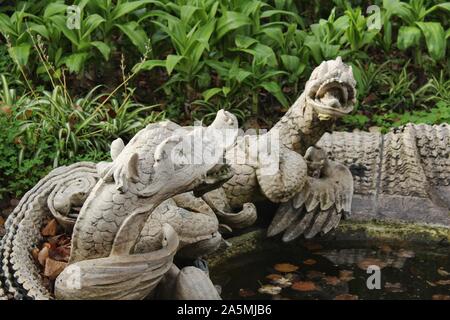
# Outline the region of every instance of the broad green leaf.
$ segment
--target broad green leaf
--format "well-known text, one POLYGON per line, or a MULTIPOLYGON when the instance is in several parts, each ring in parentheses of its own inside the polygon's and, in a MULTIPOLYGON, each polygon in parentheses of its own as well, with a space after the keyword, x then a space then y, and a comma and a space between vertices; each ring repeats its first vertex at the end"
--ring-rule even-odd
POLYGON ((183 56, 175 55, 168 55, 166 59, 166 69, 169 75, 170 75, 177 64, 184 58, 183 56))
POLYGON ((308 47, 314 60, 317 63, 315 64, 320 64, 323 60, 321 47, 319 42, 314 38, 316 37, 308 36, 305 39, 305 46, 308 47))
POLYGON ((144 70, 149 71, 156 67, 165 67, 166 65, 166 61, 164 60, 148 60, 142 63, 139 63, 134 66, 132 71, 134 72, 138 72, 144 70))
POLYGON ((21 66, 25 66, 28 62, 28 60, 30 52, 31 45, 29 44, 23 44, 21 45, 12 47, 8 49, 8 51, 13 60, 21 66))
POLYGON ((90 35, 99 25, 105 21, 105 19, 101 17, 101 16, 97 14, 94 14, 89 16, 84 20, 83 21, 83 29, 84 33, 83 34, 82 39, 84 39, 90 35))
POLYGON ((118 4, 112 12, 111 14, 112 20, 115 20, 138 9, 140 7, 153 1, 143 0, 141 1, 136 1, 126 2, 118 4))
POLYGON ((405 50, 410 47, 413 46, 418 46, 420 43, 420 39, 422 35, 420 29, 416 27, 405 26, 401 26, 399 30, 397 42, 397 45, 400 50, 405 50))
POLYGON ((216 38, 219 39, 229 32, 233 30, 237 29, 243 26, 253 24, 250 18, 239 12, 227 11, 218 19, 216 27, 216 38))
POLYGON ((262 82, 260 86, 273 95, 282 105, 282 106, 287 107, 289 103, 288 102, 283 93, 279 85, 275 82, 271 81, 272 82, 262 82))
POLYGON ((79 73, 81 70, 83 65, 88 57, 89 53, 74 53, 69 56, 64 58, 64 61, 70 72, 72 72, 79 73))
POLYGON ((229 75, 231 79, 235 79, 240 83, 241 83, 248 77, 252 75, 252 73, 241 68, 236 68, 231 70, 229 75))
POLYGON ((101 41, 92 41, 91 44, 97 48, 103 56, 106 61, 108 62, 111 49, 110 48, 108 45, 101 41))
POLYGON ((275 41, 279 46, 281 48, 285 47, 284 46, 284 35, 281 29, 282 28, 276 28, 273 27, 269 28, 263 28, 262 31, 265 34, 271 39, 275 41))
POLYGON ((217 94, 222 92, 222 88, 212 88, 203 92, 202 95, 203 96, 205 101, 207 102, 208 101, 214 96, 217 94))
POLYGON ((75 30, 71 30, 67 28, 66 24, 66 20, 64 16, 60 15, 55 15, 49 18, 57 26, 60 31, 62 31, 66 38, 70 40, 74 45, 79 46, 79 40, 78 38, 75 30))
POLYGON ((49 34, 47 29, 45 25, 41 25, 33 23, 30 23, 29 26, 30 31, 33 31, 37 33, 43 37, 43 38, 47 39, 49 38, 49 34))
POLYGON ((427 15, 435 10, 440 9, 447 10, 445 11, 450 11, 450 2, 446 2, 444 3, 443 3, 435 5, 429 9, 427 10, 425 15, 427 15))
MULTIPOLYGON (((293 72, 297 72, 301 67, 301 65, 303 65, 303 69, 305 68, 305 64, 301 64, 300 58, 296 57, 298 56, 286 55, 281 55, 281 60, 283 64, 287 71, 293 72)), ((301 74, 302 70, 300 73, 301 74)))
POLYGON ((18 36, 14 29, 9 17, 6 15, 2 13, 0 13, 0 30, 3 34, 4 33, 11 35, 18 36))
POLYGON ((263 12, 262 11, 261 18, 266 18, 270 17, 274 15, 285 15, 293 17, 296 23, 297 23, 303 27, 304 27, 304 23, 303 20, 297 13, 283 10, 267 10, 263 12))
POLYGON ((260 62, 264 62, 268 65, 272 67, 273 67, 277 66, 277 62, 275 54, 272 48, 268 46, 264 45, 258 42, 254 48, 256 61, 260 62))
POLYGON ((131 21, 125 24, 116 24, 115 26, 119 28, 139 50, 142 54, 146 52, 146 46, 148 42, 148 38, 144 30, 140 27, 138 23, 134 21, 131 21))
POLYGON ((258 42, 259 41, 255 39, 250 37, 239 34, 238 34, 235 39, 235 43, 238 48, 248 48, 254 44, 258 42))
POLYGON ((429 52, 431 57, 435 60, 440 60, 445 57, 446 47, 445 33, 443 28, 441 24, 437 22, 417 22, 417 24, 424 34, 427 46, 429 52))
POLYGON ((54 15, 62 13, 66 11, 68 6, 66 4, 58 3, 51 3, 49 4, 48 4, 44 12, 44 14, 43 16, 45 19, 50 17, 54 15))
POLYGON ((187 24, 188 24, 191 18, 192 18, 196 11, 200 9, 200 8, 195 6, 189 5, 185 5, 180 7, 180 16, 181 20, 187 24))

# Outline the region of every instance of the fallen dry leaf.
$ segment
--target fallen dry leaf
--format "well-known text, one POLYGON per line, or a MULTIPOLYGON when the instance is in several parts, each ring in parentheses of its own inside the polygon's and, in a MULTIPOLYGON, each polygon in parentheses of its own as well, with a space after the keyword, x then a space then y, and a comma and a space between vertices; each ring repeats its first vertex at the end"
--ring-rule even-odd
POLYGON ((436 294, 432 296, 432 300, 450 300, 450 295, 438 294, 436 294))
POLYGON ((317 263, 317 261, 313 259, 308 259, 304 261, 303 264, 308 265, 313 265, 317 263))
POLYGON ((274 268, 276 271, 286 273, 293 272, 299 269, 299 267, 289 263, 282 263, 274 265, 274 268))
POLYGON ((341 283, 340 279, 334 276, 328 276, 324 277, 324 279, 326 283, 326 284, 330 285, 335 286, 341 283))
POLYGON ((242 297, 251 297, 256 295, 256 293, 254 291, 241 288, 239 291, 239 296, 242 297))
POLYGON ((0 217, 0 226, 3 226, 5 222, 4 218, 1 216, 0 217))
POLYGON ((59 274, 64 270, 67 265, 67 263, 65 262, 57 261, 50 258, 46 259, 46 260, 44 272, 44 276, 46 276, 50 279, 52 280, 56 279, 59 274))
POLYGON ((61 261, 68 262, 70 255, 70 246, 66 245, 64 246, 60 246, 52 250, 51 248, 50 253, 50 257, 55 260, 61 261))
POLYGON ((450 273, 446 271, 443 267, 441 267, 437 269, 437 273, 442 276, 449 276, 450 274, 450 273))
POLYGON ((55 236, 56 234, 58 225, 56 219, 51 219, 47 224, 41 231, 41 234, 44 236, 55 236))
POLYGON ((32 255, 35 260, 38 261, 38 257, 39 253, 40 250, 37 248, 33 248, 31 252, 32 255))
POLYGON ((270 280, 275 280, 283 277, 279 274, 270 274, 265 277, 270 280))
POLYGON ((337 295, 333 300, 358 300, 358 296, 357 295, 347 294, 339 294, 341 295, 337 295))
POLYGON ((294 284, 290 287, 294 290, 301 291, 312 291, 317 290, 317 288, 314 282, 310 281, 300 281, 293 283, 294 284))
POLYGON ((358 267, 363 270, 367 270, 369 266, 373 265, 377 266, 381 269, 385 267, 386 267, 387 264, 379 259, 373 258, 367 258, 358 262, 358 267))
POLYGON ((279 294, 281 292, 282 288, 277 286, 271 285, 264 285, 258 289, 258 292, 262 294, 275 295, 279 294))
POLYGON ((435 282, 437 283, 435 284, 442 285, 450 285, 450 280, 440 280, 435 282))
POLYGON ((348 282, 356 278, 353 277, 353 271, 349 270, 340 270, 339 273, 339 278, 341 281, 348 282))
POLYGON ((394 283, 386 282, 384 286, 384 287, 386 290, 386 291, 394 293, 404 292, 404 289, 402 288, 401 283, 394 283))
POLYGON ((39 252, 38 255, 38 259, 39 263, 43 266, 45 266, 47 258, 49 257, 49 248, 44 246, 39 252))

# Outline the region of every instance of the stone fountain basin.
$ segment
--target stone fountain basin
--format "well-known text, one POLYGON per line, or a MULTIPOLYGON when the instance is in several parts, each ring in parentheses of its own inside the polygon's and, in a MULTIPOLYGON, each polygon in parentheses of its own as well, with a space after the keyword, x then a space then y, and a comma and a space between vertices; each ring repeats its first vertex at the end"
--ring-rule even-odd
MULTIPOLYGON (((337 242, 346 243, 360 243, 377 241, 386 242, 390 242, 409 243, 422 246, 431 246, 438 245, 442 247, 447 247, 450 252, 450 228, 442 225, 435 225, 409 222, 372 220, 367 221, 355 220, 342 221, 337 229, 322 237, 315 237, 313 241, 325 247, 330 243, 336 244, 337 242)), ((232 245, 228 247, 223 246, 207 258, 211 270, 224 264, 230 259, 249 252, 256 252, 276 248, 283 241, 278 237, 268 238, 266 235, 266 230, 261 228, 257 228, 226 240, 232 245)), ((305 239, 297 239, 285 245, 294 246, 300 244, 306 241, 305 239)))

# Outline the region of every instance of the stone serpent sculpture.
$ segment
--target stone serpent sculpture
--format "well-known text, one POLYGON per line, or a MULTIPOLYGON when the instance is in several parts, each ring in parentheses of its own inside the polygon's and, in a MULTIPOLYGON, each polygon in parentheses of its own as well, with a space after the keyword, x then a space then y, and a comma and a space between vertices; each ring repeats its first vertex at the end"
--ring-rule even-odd
POLYGON ((283 240, 289 241, 303 234, 309 238, 320 232, 325 233, 337 226, 342 215, 350 212, 353 189, 353 180, 350 172, 345 166, 330 160, 318 176, 311 175, 311 167, 315 166, 305 153, 309 147, 314 146, 326 131, 330 131, 336 119, 352 111, 355 103, 356 92, 352 69, 339 58, 323 62, 314 70, 305 86, 305 90, 293 105, 275 126, 264 135, 246 135, 239 137, 236 144, 226 155, 233 168, 234 176, 220 188, 206 194, 202 197, 216 212, 223 223, 238 228, 250 225, 256 220, 256 210, 253 202, 268 201, 279 203, 290 202, 292 206, 282 205, 268 230, 270 237, 284 231, 283 240), (264 150, 265 145, 272 145, 279 141, 277 150, 264 150), (273 173, 273 163, 278 165, 273 173))
MULTIPOLYGON (((200 175, 204 179, 193 186, 180 180, 180 187, 164 193, 165 183, 142 183, 142 178, 156 182, 168 174, 164 164, 173 140, 166 140, 165 149, 154 145, 172 136, 180 127, 170 122, 150 126, 149 130, 159 130, 158 135, 138 135, 125 147, 121 140, 116 140, 111 147, 112 163, 82 163, 56 169, 27 193, 6 223, 7 232, 0 245, 2 268, 0 295, 18 298, 49 298, 50 294, 42 285, 38 270, 29 250, 39 241, 42 218, 50 213, 68 230, 74 228, 70 264, 57 280, 56 298, 141 298, 145 297, 189 299, 220 298, 205 272, 195 267, 178 268, 172 261, 175 255, 195 259, 215 250, 221 242, 217 219, 234 228, 246 227, 254 223, 257 214, 253 202, 267 200, 281 204, 268 230, 270 236, 283 232, 283 240, 288 241, 302 235, 308 238, 335 228, 343 215, 350 213, 350 208, 360 216, 368 215, 374 218, 403 218, 407 220, 417 213, 426 211, 422 221, 448 225, 450 171, 449 126, 409 125, 392 130, 386 134, 362 132, 344 133, 327 133, 336 118, 352 110, 356 94, 351 69, 339 59, 325 62, 315 69, 302 94, 282 119, 265 136, 243 135, 224 154, 234 173, 233 177, 221 166, 212 168, 216 174, 213 179, 200 175), (108 290, 98 289, 119 274, 110 271, 119 267, 129 270, 108 290), (74 274, 84 281, 83 290, 67 286, 74 274), (282 143, 274 150, 278 157, 267 151, 267 141, 282 143), (159 169, 162 164, 161 177, 148 168, 159 169), (275 171, 266 164, 279 164, 275 171), (139 145, 138 152, 133 152, 133 143, 139 145), (151 199, 155 192, 166 195, 151 199)), ((217 125, 223 128, 230 118, 237 121, 231 115, 219 112, 217 125)), ((192 134, 192 130, 184 129, 182 135, 192 134)))
POLYGON ((53 171, 25 195, 6 223, 7 232, 1 243, 2 272, 0 297, 15 298, 49 299, 51 295, 43 285, 41 276, 29 250, 41 240, 40 231, 43 219, 52 212, 59 212, 55 216, 62 225, 71 229, 71 208, 83 204, 73 227, 71 252, 69 265, 59 276, 55 284, 55 297, 61 299, 140 299, 157 295, 156 288, 160 282, 173 290, 161 289, 161 297, 187 299, 221 298, 204 271, 194 267, 187 267, 180 270, 173 264, 173 257, 180 248, 189 257, 203 254, 215 248, 220 237, 217 232, 217 219, 213 216, 200 213, 185 220, 187 212, 180 208, 178 215, 165 215, 163 206, 154 215, 150 215, 161 203, 175 195, 192 190, 202 193, 216 187, 232 176, 228 165, 220 163, 228 142, 216 139, 215 130, 231 129, 232 136, 237 134, 237 119, 227 111, 219 111, 215 120, 209 127, 184 129, 169 121, 150 125, 141 131, 125 146, 121 146, 120 140, 112 144, 112 163, 78 163, 71 166, 58 168, 53 171), (212 162, 172 163, 173 153, 187 150, 198 135, 202 138, 204 150, 215 156, 212 162), (200 244, 198 249, 188 249, 194 243, 200 244))

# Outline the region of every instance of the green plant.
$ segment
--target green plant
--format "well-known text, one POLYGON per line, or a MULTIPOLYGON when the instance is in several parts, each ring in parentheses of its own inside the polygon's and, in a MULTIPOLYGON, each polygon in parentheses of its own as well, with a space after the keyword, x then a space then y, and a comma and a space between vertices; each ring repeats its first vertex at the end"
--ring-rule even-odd
POLYGON ((443 25, 438 21, 426 21, 434 11, 439 9, 450 12, 450 2, 440 3, 426 9, 424 0, 410 0, 408 3, 397 0, 385 0, 383 4, 389 15, 393 15, 397 16, 407 24, 400 27, 398 32, 397 45, 400 50, 405 50, 411 47, 416 47, 415 58, 417 63, 420 64, 422 60, 419 49, 422 41, 425 40, 428 52, 435 61, 441 60, 445 57, 447 40, 449 32, 444 30, 443 25))

